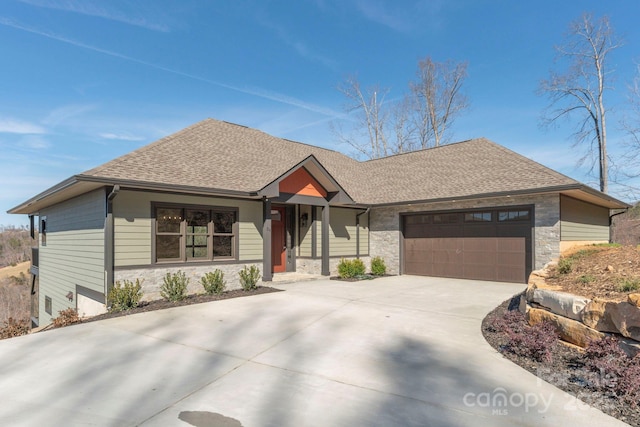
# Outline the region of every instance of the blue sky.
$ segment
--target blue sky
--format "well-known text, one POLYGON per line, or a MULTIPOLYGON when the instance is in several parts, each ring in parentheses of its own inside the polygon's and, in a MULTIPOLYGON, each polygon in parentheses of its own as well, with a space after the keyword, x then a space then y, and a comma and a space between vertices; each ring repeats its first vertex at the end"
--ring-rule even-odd
MULTIPOLYGON (((3 0, 0 4, 0 178, 0 225, 26 225, 26 216, 6 215, 5 211, 61 181, 208 117, 242 124, 278 136, 350 153, 349 147, 338 144, 329 129, 329 122, 343 119, 344 100, 335 87, 348 76, 356 74, 363 85, 379 84, 391 88, 390 98, 403 96, 415 74, 418 61, 428 55, 437 61, 469 61, 465 90, 472 108, 454 124, 453 141, 483 136, 581 181, 597 187, 597 179, 575 164, 581 152, 571 147, 569 124, 549 130, 539 128, 540 114, 548 101, 534 94, 538 84, 554 65, 554 45, 560 43, 570 23, 586 11, 609 16, 618 34, 624 37, 625 45, 612 56, 615 91, 609 94, 609 145, 614 156, 623 150, 624 135, 617 124, 626 112, 626 89, 635 75, 640 56, 640 4, 635 0, 600 1, 434 0, 300 0, 296 1, 118 0, 3 0)), ((622 197, 621 187, 612 186, 613 194, 622 197)))

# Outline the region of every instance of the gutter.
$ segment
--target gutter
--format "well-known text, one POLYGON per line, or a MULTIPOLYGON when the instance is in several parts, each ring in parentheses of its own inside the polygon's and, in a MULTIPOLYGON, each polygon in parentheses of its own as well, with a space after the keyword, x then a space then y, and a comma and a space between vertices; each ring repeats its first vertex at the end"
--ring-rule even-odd
POLYGON ((356 258, 359 259, 360 257, 360 216, 364 215, 369 213, 371 208, 367 207, 365 211, 356 214, 356 258))

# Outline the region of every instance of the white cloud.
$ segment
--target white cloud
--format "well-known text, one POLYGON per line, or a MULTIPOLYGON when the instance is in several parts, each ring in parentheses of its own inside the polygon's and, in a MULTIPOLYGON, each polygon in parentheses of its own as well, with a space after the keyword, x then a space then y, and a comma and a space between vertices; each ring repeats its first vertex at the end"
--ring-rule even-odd
POLYGON ((67 105, 55 109, 50 112, 42 121, 45 125, 56 126, 63 123, 67 120, 98 108, 94 105, 67 105))
POLYGON ((41 135, 27 135, 21 138, 21 145, 30 149, 39 150, 46 149, 50 147, 51 143, 41 135))
POLYGON ((128 133, 100 133, 99 136, 104 139, 112 140, 133 141, 142 141, 146 139, 143 137, 132 135, 128 133))
POLYGON ((151 10, 142 10, 138 2, 134 2, 127 4, 120 4, 120 10, 115 10, 118 6, 114 1, 98 3, 94 1, 84 0, 19 0, 22 2, 36 7, 60 10, 68 12, 101 18, 143 28, 150 30, 162 32, 167 32, 171 29, 166 25, 151 21, 145 16, 153 11, 151 10))
POLYGON ((0 118, 0 133, 27 134, 42 134, 46 133, 45 129, 39 125, 24 121, 16 119, 10 118, 0 118))

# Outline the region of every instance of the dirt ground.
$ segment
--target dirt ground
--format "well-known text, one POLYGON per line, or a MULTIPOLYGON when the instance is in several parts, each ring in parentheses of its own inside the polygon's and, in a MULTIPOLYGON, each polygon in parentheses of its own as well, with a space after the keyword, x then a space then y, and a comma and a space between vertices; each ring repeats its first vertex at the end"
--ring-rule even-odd
POLYGON ((556 267, 551 270, 551 274, 546 280, 547 284, 560 287, 564 291, 592 299, 596 297, 618 301, 624 301, 630 293, 640 292, 640 250, 634 246, 598 246, 591 245, 576 248, 562 257, 571 261, 571 272, 562 275, 556 267), (627 287, 626 291, 621 288, 627 287))
POLYGON ((27 261, 18 264, 15 266, 11 266, 0 268, 0 281, 8 278, 14 276, 19 278, 20 273, 28 274, 31 262, 27 261))

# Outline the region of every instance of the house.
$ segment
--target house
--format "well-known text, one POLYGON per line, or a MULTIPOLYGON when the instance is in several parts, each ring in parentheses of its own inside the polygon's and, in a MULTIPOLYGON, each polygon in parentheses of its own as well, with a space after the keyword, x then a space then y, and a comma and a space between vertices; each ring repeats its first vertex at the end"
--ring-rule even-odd
POLYGON ((165 273, 181 270, 190 275, 194 292, 201 275, 219 267, 231 285, 237 283, 237 271, 248 265, 258 265, 266 282, 276 274, 292 271, 330 275, 341 258, 362 258, 367 264, 371 256, 382 256, 390 273, 452 277, 494 281, 525 282, 531 270, 540 268, 574 243, 609 242, 610 210, 629 207, 624 203, 487 140, 477 139, 361 163, 338 152, 279 138, 235 124, 208 119, 60 183, 8 211, 38 217, 40 234, 39 250, 32 270, 39 285, 39 313, 34 322, 44 325, 61 310, 72 306, 87 315, 104 311, 106 296, 116 281, 141 279, 147 297, 157 296, 165 273))

